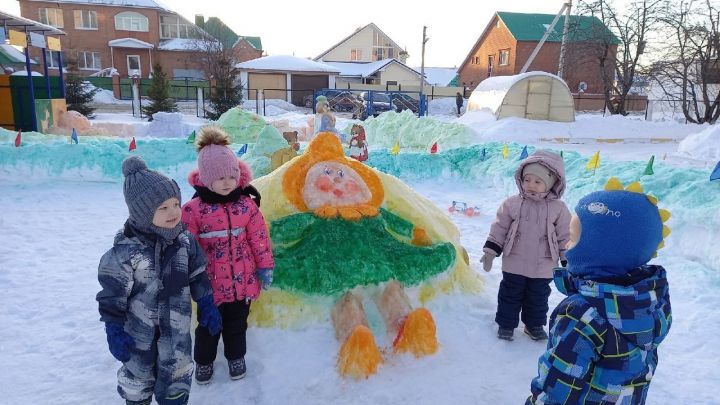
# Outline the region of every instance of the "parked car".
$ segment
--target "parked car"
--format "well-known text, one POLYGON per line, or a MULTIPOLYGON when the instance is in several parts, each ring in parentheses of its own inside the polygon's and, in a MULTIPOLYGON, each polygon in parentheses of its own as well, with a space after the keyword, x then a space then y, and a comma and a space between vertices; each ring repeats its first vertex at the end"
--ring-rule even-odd
MULTIPOLYGON (((328 90, 321 93, 323 95, 327 98, 331 109, 336 112, 351 112, 359 108, 362 103, 358 97, 353 92, 342 90, 328 90)), ((303 103, 307 108, 312 108, 315 101, 312 94, 304 96, 303 103)))
MULTIPOLYGON (((372 92, 372 108, 374 115, 376 115, 383 112, 392 110, 391 101, 390 97, 387 93, 381 92, 372 92)), ((367 110, 369 110, 369 96, 368 92, 363 92, 360 94, 360 98, 365 105, 367 110)))
POLYGON ((397 112, 409 109, 415 114, 417 114, 419 110, 419 102, 415 99, 407 94, 399 93, 393 93, 392 96, 393 106, 397 112))

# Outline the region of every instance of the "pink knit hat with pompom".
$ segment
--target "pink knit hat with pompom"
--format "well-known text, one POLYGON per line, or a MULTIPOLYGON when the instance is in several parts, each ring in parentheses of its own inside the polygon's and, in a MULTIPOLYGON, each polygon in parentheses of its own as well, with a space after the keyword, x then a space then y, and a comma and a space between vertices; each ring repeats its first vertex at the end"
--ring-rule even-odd
POLYGON ((238 166, 238 161, 234 153, 228 146, 230 143, 229 137, 224 131, 217 127, 206 127, 201 130, 198 139, 197 146, 199 150, 198 155, 198 163, 199 179, 206 187, 210 187, 214 181, 218 180, 224 177, 232 177, 237 180, 240 176, 240 170, 238 166))

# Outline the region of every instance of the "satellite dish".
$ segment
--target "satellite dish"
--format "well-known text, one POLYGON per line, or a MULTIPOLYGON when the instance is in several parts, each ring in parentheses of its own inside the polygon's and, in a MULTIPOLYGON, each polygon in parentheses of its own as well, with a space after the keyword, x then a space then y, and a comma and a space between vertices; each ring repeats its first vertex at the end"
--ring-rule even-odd
POLYGON ((588 86, 586 82, 583 81, 578 84, 578 91, 580 92, 584 92, 587 90, 588 86))

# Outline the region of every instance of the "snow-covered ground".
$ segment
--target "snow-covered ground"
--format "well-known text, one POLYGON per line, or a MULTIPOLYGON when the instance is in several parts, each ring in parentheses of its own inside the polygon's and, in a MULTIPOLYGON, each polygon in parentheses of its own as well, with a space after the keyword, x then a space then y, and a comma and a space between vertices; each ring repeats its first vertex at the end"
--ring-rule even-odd
MULTIPOLYGON (((481 295, 450 294, 427 304, 436 321, 440 351, 424 359, 387 355, 378 373, 363 382, 339 378, 334 365, 339 346, 329 321, 297 329, 251 328, 248 332, 248 375, 244 380, 230 381, 222 355, 218 356, 214 380, 209 386, 193 386, 190 404, 232 403, 267 404, 523 404, 544 346, 519 335, 513 343, 496 340, 494 318, 497 290, 501 276, 497 260, 492 272, 484 274, 478 263, 494 212, 502 200, 515 191, 511 174, 523 145, 564 150, 570 179, 566 200, 571 207, 583 194, 598 188, 610 174, 637 180, 650 155, 656 155, 655 175, 641 178, 647 189, 660 197, 660 206, 673 212, 672 233, 656 262, 668 269, 674 321, 668 337, 659 350, 659 365, 650 389, 648 404, 717 404, 720 316, 720 254, 715 246, 720 232, 720 183, 706 181, 717 158, 718 139, 712 128, 610 117, 580 116, 575 123, 563 124, 514 119, 495 121, 480 115, 457 118, 451 115, 422 118, 382 117, 366 121, 371 149, 371 165, 394 173, 445 211, 454 199, 479 207, 483 214, 478 217, 453 216, 474 268, 486 283, 481 295), (460 166, 451 153, 474 153, 473 147, 487 145, 491 160, 460 166), (595 175, 583 170, 587 156, 601 149, 602 166, 595 175), (430 161, 423 147, 437 138, 441 152, 430 161), (400 138, 403 149, 398 157, 391 157, 386 149, 400 138), (511 158, 504 160, 496 154, 503 142, 510 144, 511 158), (597 138, 632 138, 632 143, 598 143, 597 138), (651 143, 650 138, 671 138, 661 143, 651 143)), ((96 302, 98 260, 127 216, 119 169, 125 143, 108 139, 82 140, 79 146, 29 136, 21 149, 11 145, 14 134, 0 131, 0 271, 0 365, 0 403, 75 404, 121 403, 115 391, 117 363, 109 353, 96 302), (89 166, 74 164, 83 158, 89 166)), ((193 194, 184 180, 192 164, 193 150, 176 139, 139 144, 138 152, 151 164, 179 181, 185 200, 193 194)), ((302 112, 290 111, 271 117, 301 124, 309 117, 302 112)), ((551 308, 563 298, 554 289, 550 299, 551 308)), ((353 120, 338 118, 338 128, 344 129, 353 120)), ((125 118, 100 116, 99 120, 133 121, 125 118)))

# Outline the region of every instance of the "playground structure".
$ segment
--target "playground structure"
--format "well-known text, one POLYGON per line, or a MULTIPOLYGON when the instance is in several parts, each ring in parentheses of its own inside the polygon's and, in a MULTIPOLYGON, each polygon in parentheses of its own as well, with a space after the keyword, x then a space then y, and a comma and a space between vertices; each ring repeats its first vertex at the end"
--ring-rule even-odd
POLYGON ((59 39, 48 35, 65 35, 65 32, 51 26, 0 11, 0 42, 4 43, 7 37, 9 44, 23 49, 25 60, 25 74, 19 76, 0 73, 0 125, 6 129, 44 132, 54 125, 61 112, 66 111, 63 69, 58 69, 59 77, 49 77, 48 58, 52 58, 54 51, 58 56, 58 66, 63 66, 63 58, 59 39), (31 68, 30 47, 43 49, 42 67, 43 76, 34 75, 31 68))

